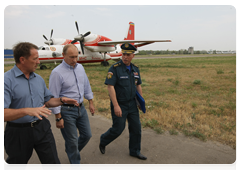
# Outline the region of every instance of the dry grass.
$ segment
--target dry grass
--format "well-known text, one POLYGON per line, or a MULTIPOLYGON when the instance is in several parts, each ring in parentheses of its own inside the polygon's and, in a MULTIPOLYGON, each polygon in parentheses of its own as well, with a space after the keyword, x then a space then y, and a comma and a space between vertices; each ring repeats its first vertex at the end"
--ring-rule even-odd
MULTIPOLYGON (((133 62, 139 66, 142 80, 143 96, 146 102, 147 114, 139 113, 143 126, 149 126, 158 132, 167 131, 174 133, 178 131, 183 133, 188 136, 194 136, 204 140, 209 140, 218 141, 236 148, 236 57, 212 57, 190 58, 164 59, 134 60, 133 62)), ((109 68, 103 67, 98 64, 85 64, 84 67, 89 78, 94 96, 94 103, 96 112, 105 116, 111 119, 108 93, 104 82, 109 68)), ((52 69, 42 70, 38 69, 36 72, 44 78, 48 87, 48 79, 52 69)), ((4 71, 8 70, 13 66, 5 66, 4 71)), ((47 67, 53 68, 54 64, 47 67)))

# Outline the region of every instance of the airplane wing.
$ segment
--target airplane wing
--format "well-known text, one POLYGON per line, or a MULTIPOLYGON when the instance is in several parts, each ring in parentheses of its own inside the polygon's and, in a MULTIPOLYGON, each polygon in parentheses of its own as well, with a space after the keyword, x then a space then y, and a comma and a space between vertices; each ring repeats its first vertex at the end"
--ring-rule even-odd
POLYGON ((120 41, 102 41, 97 43, 100 45, 113 45, 127 43, 134 43, 134 47, 139 47, 150 44, 156 42, 171 42, 171 40, 122 40, 120 41), (137 43, 139 44, 135 44, 136 43, 137 43))

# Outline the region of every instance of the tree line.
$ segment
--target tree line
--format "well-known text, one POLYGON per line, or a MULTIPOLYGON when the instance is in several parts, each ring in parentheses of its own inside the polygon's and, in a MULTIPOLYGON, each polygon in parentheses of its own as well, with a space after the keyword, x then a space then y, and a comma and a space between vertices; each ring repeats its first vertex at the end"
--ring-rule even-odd
MULTIPOLYGON (((151 50, 143 50, 137 51, 139 52, 135 55, 169 55, 167 54, 171 55, 170 54, 172 55, 177 54, 175 55, 182 54, 190 54, 190 52, 188 50, 184 49, 180 50, 155 50, 157 51, 151 50)), ((207 54, 209 53, 205 50, 198 50, 193 52, 195 54, 207 54)), ((213 51, 213 53, 215 52, 217 51, 213 51)))

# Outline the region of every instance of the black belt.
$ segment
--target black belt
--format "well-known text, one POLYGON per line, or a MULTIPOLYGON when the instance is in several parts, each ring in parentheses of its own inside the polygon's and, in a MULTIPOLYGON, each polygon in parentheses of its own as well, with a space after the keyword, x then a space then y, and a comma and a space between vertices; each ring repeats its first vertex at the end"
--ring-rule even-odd
POLYGON ((63 104, 62 106, 75 107, 81 107, 82 105, 82 103, 80 103, 79 106, 75 106, 74 104, 63 104))
POLYGON ((41 122, 41 120, 37 120, 29 123, 17 123, 7 122, 7 125, 11 127, 21 127, 19 128, 26 127, 33 127, 37 125, 41 122))

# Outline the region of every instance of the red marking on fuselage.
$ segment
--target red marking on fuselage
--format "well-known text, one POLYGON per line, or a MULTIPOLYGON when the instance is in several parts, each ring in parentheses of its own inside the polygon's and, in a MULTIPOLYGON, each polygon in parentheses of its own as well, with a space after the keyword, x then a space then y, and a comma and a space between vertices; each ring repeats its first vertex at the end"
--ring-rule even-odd
POLYGON ((112 57, 121 57, 122 55, 121 51, 120 53, 109 53, 108 55, 112 57))
POLYGON ((99 45, 98 42, 105 41, 112 41, 112 40, 104 36, 98 35, 97 34, 97 38, 94 40, 89 42, 85 42, 84 45, 87 46, 97 46, 110 47, 114 47, 114 45, 99 45))
POLYGON ((63 57, 56 57, 54 58, 39 58, 40 62, 42 60, 54 60, 63 59, 63 57))
MULTIPOLYGON (((60 45, 64 45, 71 44, 71 42, 74 40, 66 39, 64 43, 60 45)), ((79 42, 75 42, 74 44, 79 44, 79 42)))
MULTIPOLYGON (((104 59, 96 58, 98 57, 93 57, 89 60, 87 60, 87 57, 79 57, 79 60, 76 62, 81 63, 87 63, 100 62, 104 61, 104 59)), ((62 60, 65 58, 61 57, 58 57, 54 58, 39 58, 40 62, 42 60, 49 60, 47 61, 56 60, 62 60)), ((110 60, 112 59, 106 59, 106 61, 110 60)))

